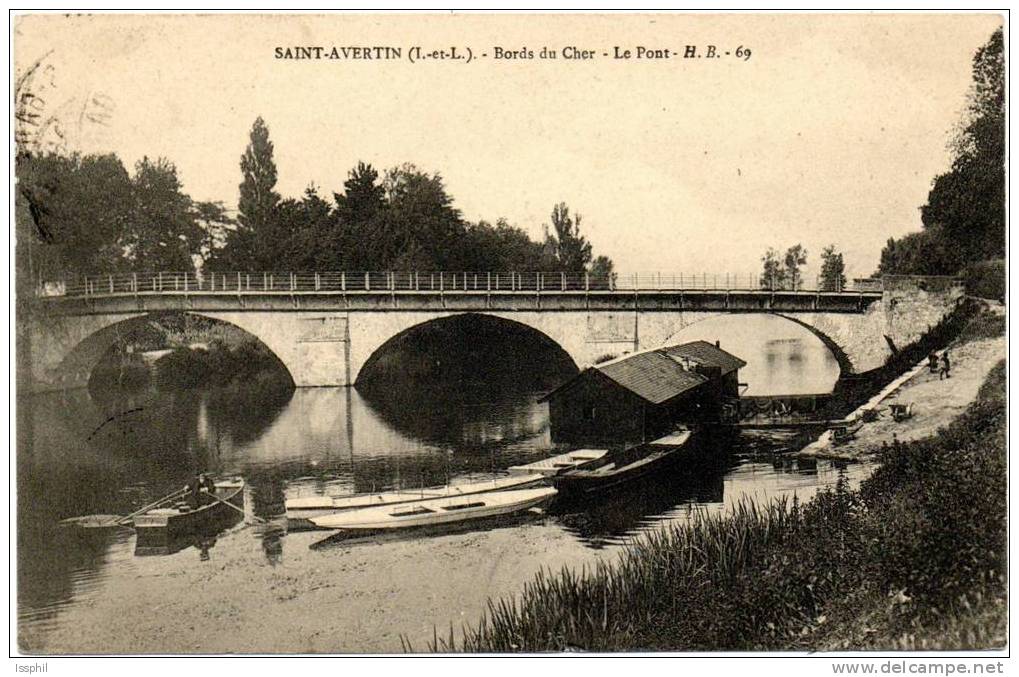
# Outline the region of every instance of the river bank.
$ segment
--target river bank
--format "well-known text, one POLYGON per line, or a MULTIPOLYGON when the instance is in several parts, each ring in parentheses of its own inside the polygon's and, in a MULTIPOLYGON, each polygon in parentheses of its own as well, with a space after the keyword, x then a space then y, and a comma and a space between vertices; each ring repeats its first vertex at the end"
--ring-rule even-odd
POLYGON ((285 391, 293 388, 293 382, 287 370, 272 351, 254 336, 234 326, 198 316, 168 316, 153 318, 117 342, 100 360, 93 370, 89 388, 98 393, 125 388, 135 390, 152 387, 162 390, 177 390, 194 389, 210 384, 225 386, 234 383, 249 383, 255 379, 265 386, 285 391))
POLYGON ((935 434, 940 428, 958 417, 975 399, 988 374, 997 362, 1005 356, 1004 317, 999 308, 986 311, 972 320, 962 335, 948 347, 952 361, 951 379, 940 379, 938 373, 930 373, 925 361, 910 371, 903 382, 861 408, 868 408, 877 413, 876 420, 863 422, 853 439, 836 447, 832 444, 830 435, 826 434, 797 453, 797 457, 857 461, 896 441, 905 442, 921 439, 935 434), (890 413, 892 404, 912 405, 912 417, 896 422, 890 413))
MULTIPOLYGON (((746 503, 731 516, 703 515, 688 525, 671 527, 634 543, 615 565, 604 565, 589 573, 569 571, 535 578, 518 597, 492 601, 486 615, 458 636, 437 639, 431 650, 482 652, 587 650, 591 651, 646 650, 715 651, 848 649, 947 650, 998 648, 1007 642, 1007 522, 1006 407, 1004 338, 987 336, 1004 331, 1004 322, 982 315, 973 320, 953 347, 957 363, 969 365, 953 372, 951 384, 915 377, 900 392, 928 405, 936 417, 916 416, 896 431, 902 444, 859 450, 879 454, 880 467, 854 492, 845 481, 806 502, 746 503), (964 412, 952 421, 960 406, 968 404, 964 412)), ((882 430, 873 426, 868 436, 871 445, 881 438, 882 430)))

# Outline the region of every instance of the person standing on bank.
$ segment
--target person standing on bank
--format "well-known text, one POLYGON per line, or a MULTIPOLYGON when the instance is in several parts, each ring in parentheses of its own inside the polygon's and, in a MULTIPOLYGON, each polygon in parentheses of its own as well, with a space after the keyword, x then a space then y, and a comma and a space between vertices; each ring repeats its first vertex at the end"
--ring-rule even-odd
POLYGON ((950 378, 950 374, 951 364, 948 349, 941 355, 941 369, 939 373, 939 380, 946 378, 950 378))

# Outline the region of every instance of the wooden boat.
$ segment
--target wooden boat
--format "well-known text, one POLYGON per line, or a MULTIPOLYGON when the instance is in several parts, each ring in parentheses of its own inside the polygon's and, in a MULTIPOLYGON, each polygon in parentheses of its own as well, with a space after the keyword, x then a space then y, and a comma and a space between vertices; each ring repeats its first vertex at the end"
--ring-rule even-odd
POLYGON ((539 488, 499 491, 463 496, 456 496, 419 500, 405 504, 367 508, 330 514, 311 518, 312 523, 321 528, 356 531, 371 530, 387 530, 414 527, 455 524, 473 520, 509 515, 540 506, 550 501, 558 493, 552 486, 539 488))
POLYGON ((220 501, 226 501, 237 508, 243 508, 243 497, 244 481, 238 478, 216 482, 214 495, 221 500, 216 500, 209 496, 203 497, 204 501, 197 509, 193 509, 186 503, 179 503, 172 507, 152 509, 133 518, 133 525, 138 534, 139 542, 166 542, 189 535, 207 532, 211 529, 234 522, 240 515, 239 511, 220 501))
POLYGON ((312 496, 287 499, 285 505, 289 528, 314 528, 308 522, 310 518, 341 511, 400 504, 431 498, 471 495, 486 492, 525 488, 538 485, 545 479, 542 474, 533 474, 499 477, 489 480, 427 488, 416 490, 359 494, 348 496, 312 496))
POLYGON ((546 476, 553 476, 572 468, 581 467, 604 456, 608 453, 608 449, 578 449, 566 453, 554 456, 535 462, 522 465, 512 466, 507 470, 512 474, 527 474, 536 473, 546 476))
POLYGON ((597 492, 610 490, 631 481, 639 479, 664 469, 683 456, 680 451, 689 439, 691 432, 685 429, 669 435, 659 440, 605 455, 596 461, 579 468, 568 470, 553 479, 554 485, 566 497, 580 497, 597 492))

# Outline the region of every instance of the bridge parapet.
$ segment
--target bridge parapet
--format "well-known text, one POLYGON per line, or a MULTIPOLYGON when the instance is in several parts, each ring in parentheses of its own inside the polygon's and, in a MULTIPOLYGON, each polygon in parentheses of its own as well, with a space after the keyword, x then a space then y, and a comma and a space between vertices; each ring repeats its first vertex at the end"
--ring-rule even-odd
POLYGON ((616 274, 545 272, 497 272, 345 271, 295 272, 283 271, 194 273, 171 271, 90 275, 43 283, 36 294, 45 297, 60 296, 71 297, 174 292, 227 294, 269 292, 433 292, 544 292, 595 291, 628 293, 638 291, 751 291, 825 293, 880 291, 871 287, 857 289, 827 288, 817 278, 812 286, 800 283, 793 289, 760 275, 750 274, 731 274, 650 273, 616 274))

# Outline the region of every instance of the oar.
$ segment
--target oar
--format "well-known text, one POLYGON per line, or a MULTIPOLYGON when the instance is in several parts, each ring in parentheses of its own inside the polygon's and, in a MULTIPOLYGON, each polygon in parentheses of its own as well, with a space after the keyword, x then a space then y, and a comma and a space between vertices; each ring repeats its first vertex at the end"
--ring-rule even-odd
MULTIPOLYGON (((247 513, 241 508, 221 498, 213 493, 209 492, 208 495, 212 498, 221 503, 239 512, 247 518, 247 513)), ((265 523, 267 521, 253 514, 250 516, 260 523, 265 523)))
POLYGON ((186 490, 182 488, 125 516, 113 515, 88 515, 61 520, 61 524, 68 525, 73 525, 85 528, 110 528, 124 526, 134 517, 183 494, 186 490))

